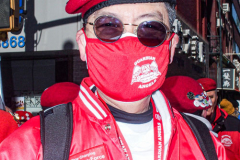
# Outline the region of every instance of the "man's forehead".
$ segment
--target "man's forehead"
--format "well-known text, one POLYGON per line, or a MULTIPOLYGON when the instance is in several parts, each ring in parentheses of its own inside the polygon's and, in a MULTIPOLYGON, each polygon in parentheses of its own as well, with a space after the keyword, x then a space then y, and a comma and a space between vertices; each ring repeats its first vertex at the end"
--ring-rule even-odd
POLYGON ((161 21, 163 21, 163 18, 166 17, 167 11, 165 4, 163 2, 160 2, 156 3, 146 3, 126 4, 119 4, 103 8, 93 13, 89 18, 91 17, 91 19, 95 19, 100 16, 106 15, 115 17, 121 19, 127 19, 131 18, 134 21, 145 18, 156 18, 161 21))
POLYGON ((216 90, 210 90, 212 91, 207 91, 207 95, 210 96, 210 95, 213 96, 218 93, 217 92, 216 90))

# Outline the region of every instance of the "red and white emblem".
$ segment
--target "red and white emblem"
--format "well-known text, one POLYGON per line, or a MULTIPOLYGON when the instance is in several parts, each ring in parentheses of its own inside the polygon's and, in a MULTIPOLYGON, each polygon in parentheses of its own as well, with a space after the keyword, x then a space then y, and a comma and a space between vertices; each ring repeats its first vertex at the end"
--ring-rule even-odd
POLYGON ((133 74, 132 78, 131 85, 136 82, 140 82, 147 85, 146 87, 141 87, 141 85, 140 84, 139 88, 146 88, 152 86, 156 81, 156 80, 161 73, 159 72, 157 62, 156 64, 155 57, 147 56, 148 57, 144 57, 138 60, 134 63, 135 65, 134 69, 133 70, 133 74), (150 63, 144 64, 141 66, 137 64, 146 60, 152 60, 152 62, 150 63))
POLYGON ((232 136, 226 135, 222 135, 221 139, 221 143, 225 146, 230 147, 233 143, 231 137, 232 136))

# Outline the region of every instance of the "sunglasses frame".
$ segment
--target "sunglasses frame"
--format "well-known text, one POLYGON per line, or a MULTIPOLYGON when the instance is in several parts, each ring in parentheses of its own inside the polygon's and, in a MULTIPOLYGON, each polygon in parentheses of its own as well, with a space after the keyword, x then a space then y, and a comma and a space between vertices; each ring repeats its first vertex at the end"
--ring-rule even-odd
POLYGON ((99 16, 99 17, 95 19, 94 23, 90 22, 85 22, 85 24, 88 24, 93 26, 94 33, 97 38, 101 41, 105 43, 113 43, 120 39, 121 38, 123 33, 124 33, 125 28, 124 27, 126 25, 137 26, 137 29, 135 30, 136 32, 134 34, 136 33, 137 36, 139 41, 145 46, 153 48, 153 47, 157 47, 164 43, 167 38, 167 37, 171 37, 167 35, 170 33, 172 33, 172 31, 167 29, 166 25, 162 22, 158 21, 151 20, 153 21, 144 21, 142 22, 138 25, 130 23, 122 23, 122 21, 117 18, 113 16, 105 15, 101 16, 99 16), (120 21, 118 22, 121 22, 122 26, 123 26, 123 30, 120 36, 119 37, 119 38, 114 41, 109 42, 105 41, 104 42, 101 38, 100 39, 97 35, 95 31, 95 27, 96 21, 100 19, 101 18, 103 17, 107 17, 114 18, 120 21), (148 46, 142 43, 139 38, 138 36, 138 32, 139 26, 140 26, 144 23, 146 22, 157 22, 161 24, 162 24, 166 31, 166 34, 163 41, 159 44, 155 46, 148 46))

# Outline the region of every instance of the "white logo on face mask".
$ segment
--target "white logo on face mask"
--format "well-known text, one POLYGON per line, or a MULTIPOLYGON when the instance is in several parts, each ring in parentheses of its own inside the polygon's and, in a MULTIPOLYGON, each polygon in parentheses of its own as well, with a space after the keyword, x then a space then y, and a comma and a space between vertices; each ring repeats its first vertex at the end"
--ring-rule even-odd
POLYGON ((141 82, 142 84, 137 88, 147 88, 153 85, 156 81, 156 80, 161 73, 159 72, 157 62, 156 64, 155 57, 147 56, 138 60, 134 63, 135 65, 134 69, 133 70, 133 74, 132 78, 131 85, 136 82, 141 82), (141 62, 145 61, 148 60, 152 60, 152 63, 150 64, 145 64, 141 66, 137 65, 141 62))

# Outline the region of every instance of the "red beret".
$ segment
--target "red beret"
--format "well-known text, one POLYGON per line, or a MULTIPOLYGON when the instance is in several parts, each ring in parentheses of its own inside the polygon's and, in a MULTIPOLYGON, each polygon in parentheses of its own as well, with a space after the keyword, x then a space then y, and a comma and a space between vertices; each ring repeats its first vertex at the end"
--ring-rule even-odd
POLYGON ((5 111, 1 110, 0 111, 0 118, 1 116, 0 120, 1 118, 0 123, 0 142, 1 142, 9 135, 15 130, 18 128, 18 125, 16 121, 15 121, 13 116, 9 113, 5 111))
POLYGON ((164 83, 160 89, 166 96, 168 99, 172 107, 176 109, 181 112, 192 113, 197 111, 198 110, 202 110, 210 108, 212 104, 211 100, 210 99, 206 94, 206 93, 200 84, 195 80, 189 77, 185 76, 174 76, 166 79, 164 83))
POLYGON ((102 8, 112 5, 119 4, 136 3, 146 3, 163 2, 168 2, 172 4, 176 4, 176 0, 127 0, 129 1, 123 0, 69 0, 67 3, 66 7, 65 9, 67 13, 71 14, 78 13, 82 13, 82 17, 84 17, 85 13, 87 13, 87 17, 86 18, 94 12, 102 8))
POLYGON ((82 13, 82 17, 84 15, 86 11, 87 11, 94 6, 102 2, 106 1, 108 0, 70 0, 67 2, 66 9, 65 7, 66 12, 71 14, 78 13, 82 13))
POLYGON ((79 95, 80 87, 79 85, 69 82, 60 82, 62 83, 57 83, 51 86, 45 90, 41 96, 41 106, 46 107, 50 107, 55 106, 61 104, 65 104, 69 102, 71 102, 79 95))
POLYGON ((27 111, 16 111, 14 114, 16 119, 20 121, 26 121, 33 117, 32 113, 31 113, 27 111))
POLYGON ((215 90, 216 88, 216 83, 213 79, 209 78, 201 78, 197 80, 200 84, 201 83, 204 88, 204 89, 207 93, 207 91, 215 90))

